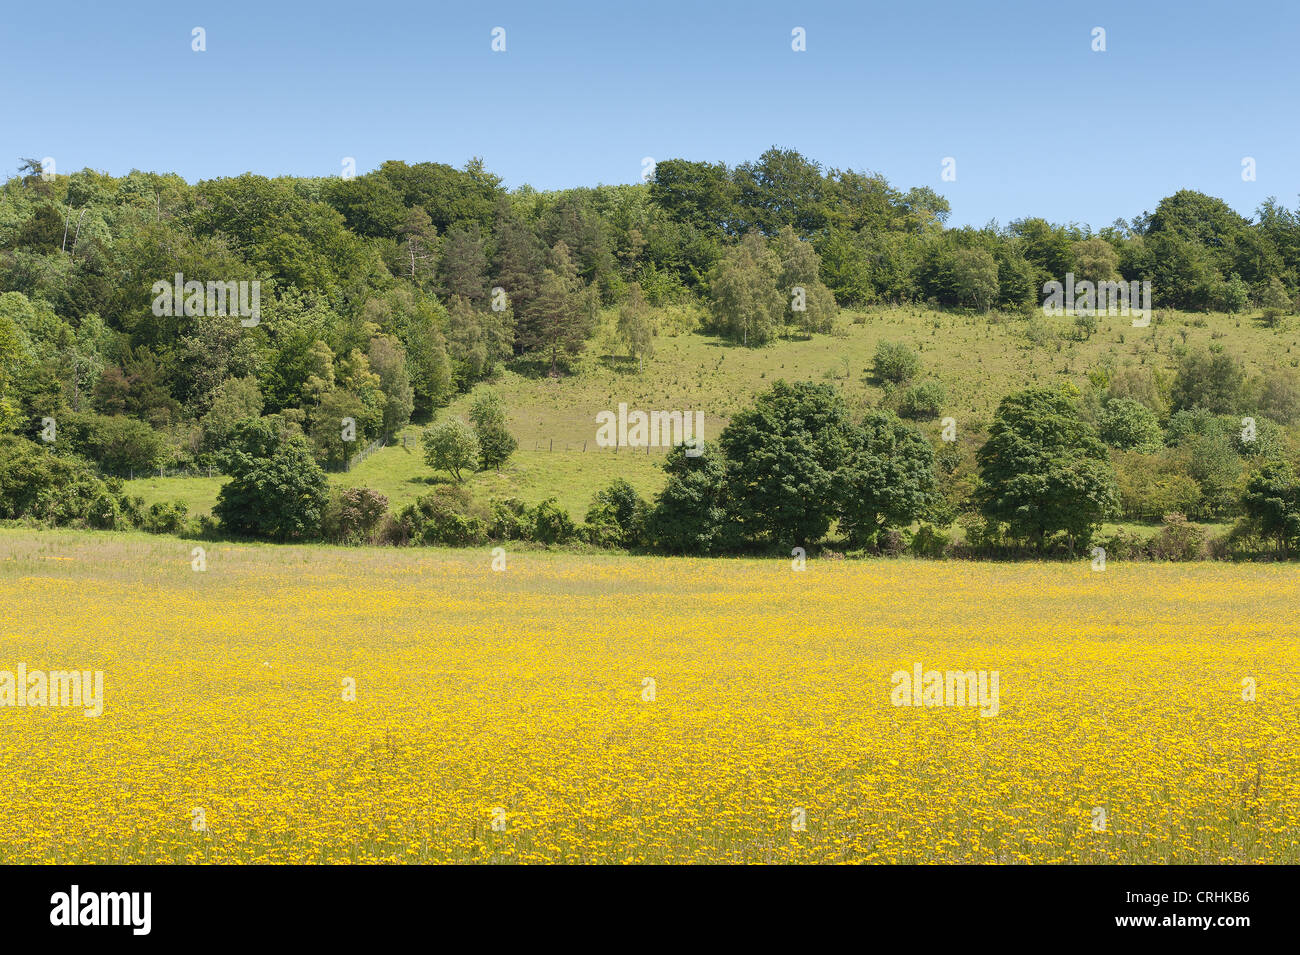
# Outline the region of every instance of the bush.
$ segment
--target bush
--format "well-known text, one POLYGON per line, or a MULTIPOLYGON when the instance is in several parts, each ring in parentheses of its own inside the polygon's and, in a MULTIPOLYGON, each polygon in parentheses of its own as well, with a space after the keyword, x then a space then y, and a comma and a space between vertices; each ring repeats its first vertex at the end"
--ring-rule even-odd
POLYGON ((945 557, 951 544, 951 536, 936 529, 928 524, 921 524, 912 539, 910 546, 913 553, 919 557, 935 559, 941 559, 945 557))
POLYGON ((97 495, 88 512, 88 522, 92 528, 103 530, 111 530, 124 526, 118 503, 108 492, 97 495))
POLYGON ((79 525, 87 521, 92 505, 108 491, 105 483, 97 477, 89 464, 80 458, 72 455, 57 455, 33 442, 15 435, 0 435, 0 519, 29 519, 53 525, 79 525))
POLYGON ((913 378, 919 373, 921 365, 919 356, 904 343, 881 342, 877 345, 873 360, 873 368, 875 376, 878 380, 899 383, 905 382, 913 378))
POLYGON ((141 516, 140 527, 148 533, 161 534, 178 534, 186 529, 188 520, 188 506, 183 502, 156 502, 141 516))
POLYGON ((586 515, 587 539, 594 544, 617 547, 634 547, 642 541, 648 510, 648 506, 626 480, 618 479, 608 488, 597 492, 586 515))
POLYGON ((487 527, 489 539, 505 541, 530 539, 533 528, 533 516, 525 503, 516 498, 490 501, 490 511, 487 527))
POLYGON ((880 543, 881 551, 887 556, 895 557, 900 556, 907 550, 908 543, 904 532, 894 528, 889 528, 882 532, 877 539, 880 543))
POLYGON ((1107 559, 1122 560, 1139 560, 1147 557, 1147 540, 1140 535, 1117 528, 1115 532, 1109 536, 1097 539, 1095 543, 1103 549, 1107 559))
POLYGON ((441 485, 429 494, 422 496, 402 510, 398 518, 400 542, 416 545, 464 546, 484 543, 487 539, 486 527, 481 519, 469 513, 471 498, 469 491, 457 485, 441 485))
POLYGON ((559 544, 573 540, 577 535, 577 528, 567 512, 559 506, 555 498, 549 498, 537 506, 533 513, 533 528, 532 539, 547 544, 559 544))
POLYGON ((1205 529, 1199 525, 1188 523, 1184 515, 1179 513, 1173 513, 1164 516, 1164 527, 1149 543, 1151 555, 1156 559, 1174 561, 1188 561, 1197 560, 1204 556, 1206 545, 1206 536, 1205 529))
POLYGON ((899 416, 920 420, 932 419, 939 416, 946 398, 946 392, 942 384, 936 381, 922 383, 909 387, 903 395, 899 404, 899 416))
POLYGON ((325 539, 346 544, 360 544, 374 541, 381 525, 388 512, 388 498, 381 493, 365 487, 335 488, 330 494, 322 520, 322 532, 325 539))

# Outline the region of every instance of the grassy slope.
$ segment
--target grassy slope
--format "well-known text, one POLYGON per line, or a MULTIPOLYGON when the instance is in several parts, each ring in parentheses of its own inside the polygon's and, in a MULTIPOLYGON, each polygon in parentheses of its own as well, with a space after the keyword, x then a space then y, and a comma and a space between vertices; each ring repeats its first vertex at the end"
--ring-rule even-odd
MULTIPOLYGON (((883 393, 867 374, 875 347, 882 340, 906 342, 921 353, 924 377, 936 377, 948 391, 947 413, 962 426, 988 420, 1002 395, 1019 387, 1068 381, 1084 387, 1088 370, 1110 360, 1114 365, 1145 364, 1171 371, 1176 346, 1203 347, 1216 344, 1245 363, 1249 370, 1300 363, 1300 335, 1295 327, 1268 329, 1244 316, 1157 313, 1149 328, 1133 328, 1128 317, 1101 317, 1098 332, 1084 343, 1070 339, 1071 319, 1035 317, 1032 322, 1059 331, 1061 338, 1031 341, 1029 319, 939 313, 921 308, 902 307, 844 316, 846 335, 778 342, 766 348, 749 349, 698 333, 659 338, 644 371, 613 355, 607 328, 569 374, 556 380, 505 371, 495 385, 505 399, 520 449, 502 473, 476 474, 469 482, 478 498, 515 495, 533 504, 553 495, 579 519, 596 491, 621 475, 647 496, 661 486, 660 450, 637 454, 595 449, 596 414, 626 402, 632 410, 703 410, 705 438, 714 438, 732 415, 775 379, 835 381, 856 411, 878 403, 883 393)), ((395 508, 412 500, 437 481, 412 439, 412 447, 393 446, 375 453, 347 474, 330 476, 340 484, 371 486, 388 495, 395 508)), ((195 514, 211 510, 222 479, 190 478, 141 478, 129 486, 147 500, 185 499, 195 514)), ((464 396, 444 412, 464 416, 470 400, 464 396)), ((414 440, 421 429, 412 426, 405 433, 414 440)), ((937 433, 937 421, 926 426, 937 433)))

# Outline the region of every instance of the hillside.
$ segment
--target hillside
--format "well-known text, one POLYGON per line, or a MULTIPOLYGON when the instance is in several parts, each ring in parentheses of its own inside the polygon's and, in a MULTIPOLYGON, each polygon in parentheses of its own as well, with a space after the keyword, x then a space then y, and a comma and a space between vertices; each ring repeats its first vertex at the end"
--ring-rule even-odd
MULTIPOLYGON (((832 381, 856 413, 887 401, 885 388, 871 377, 872 355, 880 341, 903 342, 918 351, 923 362, 919 380, 936 379, 948 393, 944 414, 957 420, 959 432, 983 430, 1002 395, 1030 385, 1070 383, 1085 393, 1090 387, 1089 372, 1131 365, 1149 366, 1172 378, 1177 356, 1185 350, 1217 348, 1239 360, 1249 373, 1300 365, 1300 327, 1269 328, 1248 316, 1157 311, 1149 328, 1133 328, 1129 318, 1099 316, 1097 333, 1080 342, 1067 318, 997 314, 965 314, 910 306, 843 313, 841 334, 777 340, 763 348, 747 348, 698 331, 659 335, 642 372, 611 345, 613 314, 606 314, 604 331, 568 373, 554 379, 517 362, 502 369, 492 385, 504 398, 519 449, 501 473, 481 472, 467 479, 477 500, 516 496, 531 504, 552 497, 579 519, 596 491, 621 476, 647 498, 662 486, 661 449, 615 451, 596 447, 596 414, 624 403, 634 410, 703 410, 705 439, 714 439, 735 412, 775 379, 832 381)), ((417 441, 424 426, 412 424, 402 431, 408 446, 396 443, 373 453, 347 473, 330 474, 332 483, 369 486, 387 495, 394 509, 412 501, 438 480, 424 461, 417 441)), ((198 515, 214 505, 222 478, 154 477, 127 482, 130 490, 147 501, 182 500, 198 515)), ((466 416, 471 398, 464 394, 437 415, 466 416)), ((939 421, 920 423, 938 445, 939 421)))

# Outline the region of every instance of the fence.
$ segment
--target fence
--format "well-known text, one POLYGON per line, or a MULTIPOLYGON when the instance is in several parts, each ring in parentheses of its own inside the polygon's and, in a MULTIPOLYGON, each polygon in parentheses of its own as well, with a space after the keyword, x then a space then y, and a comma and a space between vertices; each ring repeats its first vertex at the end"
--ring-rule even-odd
MULTIPOLYGON (((141 471, 140 478, 157 476, 163 478, 170 477, 213 477, 220 476, 221 472, 212 466, 204 469, 169 469, 161 467, 155 471, 141 471)), ((137 477, 133 469, 128 469, 128 479, 133 480, 137 477)), ((104 472, 100 471, 100 476, 106 476, 104 472)))
POLYGON ((590 440, 585 440, 580 443, 576 441, 563 441, 563 447, 559 446, 554 438, 534 439, 532 451, 537 452, 611 453, 660 454, 665 455, 671 450, 671 446, 654 446, 634 447, 629 445, 601 446, 590 440))
MULTIPOLYGON (((344 471, 350 471, 354 465, 359 464, 375 451, 386 446, 387 442, 385 438, 380 438, 371 442, 368 446, 346 460, 344 467, 344 471)), ((405 446, 405 437, 402 444, 405 446)))

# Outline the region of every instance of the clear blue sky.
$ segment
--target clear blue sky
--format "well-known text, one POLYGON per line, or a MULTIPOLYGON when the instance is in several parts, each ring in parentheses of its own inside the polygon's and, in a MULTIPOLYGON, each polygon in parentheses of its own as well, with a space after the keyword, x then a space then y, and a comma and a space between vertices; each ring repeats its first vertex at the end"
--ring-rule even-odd
POLYGON ((476 154, 512 188, 526 182, 540 189, 639 181, 643 157, 745 161, 774 144, 793 147, 826 165, 882 172, 897 188, 928 184, 950 198, 953 224, 1001 222, 1032 214, 1099 227, 1140 212, 1181 187, 1219 196, 1248 216, 1268 194, 1294 208, 1300 182, 1300 1, 1062 0, 875 2, 707 2, 573 3, 305 2, 214 0, 203 2, 97 2, 9 4, 0 26, 0 171, 12 176, 20 156, 54 157, 60 173, 90 167, 121 175, 133 168, 177 172, 190 181, 250 171, 266 174, 337 175, 347 155, 363 173, 389 158, 460 165, 476 154), (505 27, 507 52, 491 52, 491 29, 505 27), (791 51, 791 29, 806 28, 807 52, 791 51), (955 157, 957 181, 940 181, 941 160, 955 157), (191 51, 191 29, 206 29, 207 52, 191 51), (1091 30, 1106 28, 1107 52, 1092 52, 1091 30), (1241 160, 1257 160, 1257 182, 1242 182, 1241 160))

